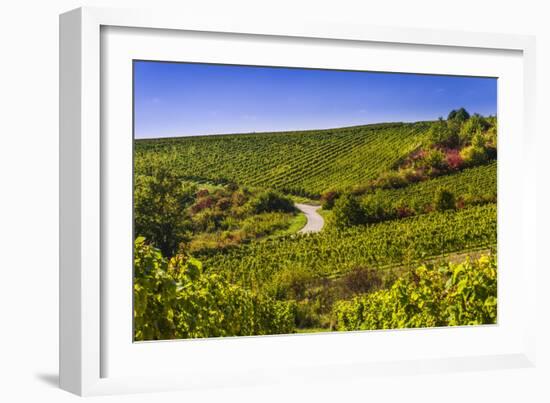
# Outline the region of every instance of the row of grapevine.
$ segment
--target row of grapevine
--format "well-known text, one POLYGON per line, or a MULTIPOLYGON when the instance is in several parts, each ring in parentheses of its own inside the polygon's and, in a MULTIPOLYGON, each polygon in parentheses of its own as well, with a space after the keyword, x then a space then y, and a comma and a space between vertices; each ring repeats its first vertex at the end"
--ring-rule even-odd
MULTIPOLYGON (((179 255, 169 259, 163 257, 159 250, 147 244, 143 238, 137 238, 135 242, 134 316, 135 340, 154 340, 207 337, 257 335, 296 332, 296 326, 313 314, 308 299, 279 301, 257 290, 248 290, 236 284, 229 284, 221 275, 204 272, 201 262, 186 255, 179 255)), ((459 263, 438 263, 434 265, 422 265, 402 275, 388 288, 382 288, 346 299, 338 299, 327 306, 330 319, 330 329, 343 331, 488 324, 497 323, 497 293, 496 256, 489 254, 472 261, 468 259, 459 263)))
POLYGON ((497 240, 496 222, 497 212, 495 203, 456 211, 436 212, 413 217, 366 226, 359 226, 338 230, 325 231, 315 234, 280 238, 243 245, 215 255, 203 258, 206 267, 222 274, 234 282, 251 287, 259 286, 277 272, 287 270, 307 270, 319 276, 333 276, 337 273, 343 273, 360 266, 376 267, 390 265, 408 264, 441 254, 495 245, 497 240))
POLYGON ((229 284, 219 275, 203 272, 201 261, 180 254, 170 259, 164 257, 159 250, 146 243, 144 238, 140 237, 135 240, 134 251, 134 313, 135 341, 207 337, 256 335, 264 334, 291 333, 294 328, 295 307, 293 302, 277 301, 270 299, 234 284, 229 284))
POLYGON ((408 275, 397 280, 390 289, 384 289, 346 301, 338 301, 334 306, 335 330, 369 330, 426 327, 495 324, 497 319, 497 276, 496 255, 486 255, 475 261, 468 260, 459 264, 450 263, 433 267, 422 265, 408 275))
POLYGON ((168 166, 183 179, 218 182, 230 181, 245 185, 282 190, 316 196, 328 188, 352 186, 373 178, 389 168, 399 159, 413 150, 425 136, 429 123, 400 124, 371 125, 337 129, 299 132, 268 133, 191 137, 164 139, 136 140, 135 145, 135 168, 137 173, 143 173, 157 165, 168 166))

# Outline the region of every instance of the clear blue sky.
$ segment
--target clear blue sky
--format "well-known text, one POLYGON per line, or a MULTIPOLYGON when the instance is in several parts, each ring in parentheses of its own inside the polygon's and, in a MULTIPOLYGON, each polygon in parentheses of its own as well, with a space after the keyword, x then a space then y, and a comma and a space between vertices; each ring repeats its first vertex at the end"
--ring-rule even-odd
POLYGON ((464 106, 470 113, 476 112, 484 115, 495 115, 497 111, 497 79, 483 78, 406 74, 301 69, 134 61, 134 76, 135 138, 143 138, 176 136, 331 128, 380 122, 434 120, 441 116, 446 117, 450 110, 464 106))

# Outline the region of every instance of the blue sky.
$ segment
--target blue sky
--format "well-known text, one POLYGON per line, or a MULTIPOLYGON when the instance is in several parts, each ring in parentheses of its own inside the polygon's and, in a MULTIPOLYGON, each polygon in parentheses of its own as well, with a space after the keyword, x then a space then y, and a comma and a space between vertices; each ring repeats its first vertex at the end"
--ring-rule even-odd
POLYGON ((380 122, 433 120, 447 115, 450 110, 464 106, 470 113, 476 112, 484 115, 495 115, 497 111, 497 79, 486 78, 322 70, 201 64, 134 61, 134 98, 135 138, 146 138, 176 136, 331 128, 380 122))

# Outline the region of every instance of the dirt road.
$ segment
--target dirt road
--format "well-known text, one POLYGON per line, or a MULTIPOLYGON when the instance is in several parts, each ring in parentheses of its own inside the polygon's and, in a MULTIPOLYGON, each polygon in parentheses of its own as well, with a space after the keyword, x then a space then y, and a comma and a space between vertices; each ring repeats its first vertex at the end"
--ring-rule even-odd
POLYGON ((295 205, 300 211, 304 213, 307 219, 306 225, 298 233, 315 233, 321 231, 324 225, 324 218, 316 211, 321 207, 312 205, 296 203, 295 205))

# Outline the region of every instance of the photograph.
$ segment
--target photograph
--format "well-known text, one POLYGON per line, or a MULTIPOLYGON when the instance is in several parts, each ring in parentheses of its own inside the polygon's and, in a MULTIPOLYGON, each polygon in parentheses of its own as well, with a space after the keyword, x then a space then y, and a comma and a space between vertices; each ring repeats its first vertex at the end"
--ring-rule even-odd
POLYGON ((140 341, 461 326, 496 325, 497 317, 497 78, 390 72, 198 63, 133 59, 133 338, 140 341))

